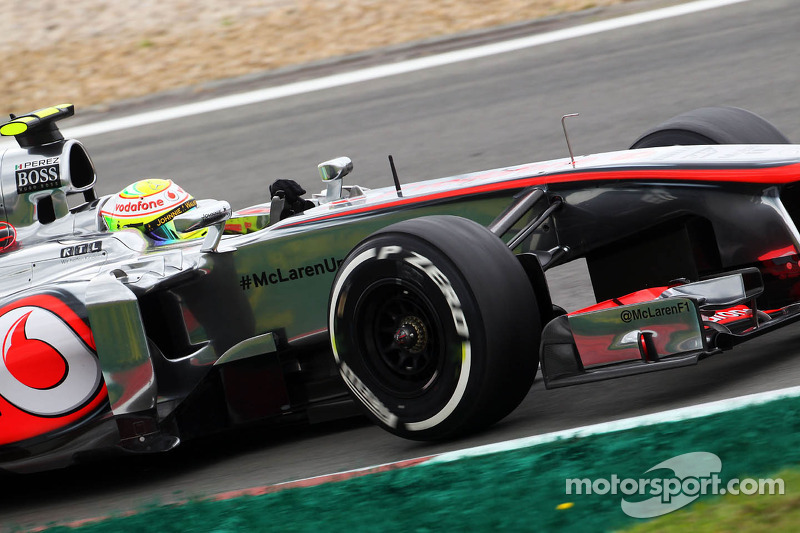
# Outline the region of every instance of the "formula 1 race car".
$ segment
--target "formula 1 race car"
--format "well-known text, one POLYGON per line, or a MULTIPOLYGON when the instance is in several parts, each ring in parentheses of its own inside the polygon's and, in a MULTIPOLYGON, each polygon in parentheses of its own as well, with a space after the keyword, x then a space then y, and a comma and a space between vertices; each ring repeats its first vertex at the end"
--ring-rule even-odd
MULTIPOLYGON (((0 127, 0 134, 15 137, 20 148, 6 148, 0 161, 0 470, 24 472, 64 466, 98 451, 157 452, 172 449, 183 440, 222 429, 254 423, 313 422, 351 415, 354 404, 386 430, 414 440, 446 439, 485 427, 508 415, 528 393, 539 366, 548 389, 688 365, 800 318, 800 150, 762 118, 737 108, 705 108, 679 115, 641 136, 629 150, 522 165, 406 185, 374 189, 342 185, 353 164, 345 157, 318 165, 326 190, 292 211, 282 190, 255 207, 234 214, 226 202, 205 199, 168 215, 176 231, 196 234, 197 238, 155 242, 139 230, 112 228, 104 217, 111 197, 96 198, 94 166, 80 141, 63 139, 55 122, 75 112, 68 103, 14 118, 0 127), (568 314, 552 300, 544 271, 585 257, 598 305, 568 314)), ((154 200, 133 193, 134 211, 154 200)))

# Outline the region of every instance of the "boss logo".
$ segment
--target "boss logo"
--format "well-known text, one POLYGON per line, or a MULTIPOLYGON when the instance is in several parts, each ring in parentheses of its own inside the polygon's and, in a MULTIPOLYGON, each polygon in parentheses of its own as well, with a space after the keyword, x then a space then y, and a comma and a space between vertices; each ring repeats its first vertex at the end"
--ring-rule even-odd
POLYGON ((99 252, 102 250, 102 241, 93 241, 93 242, 62 248, 60 254, 61 258, 66 258, 99 252))
POLYGON ((15 172, 17 192, 22 193, 51 189, 61 187, 61 183, 58 164, 51 164, 49 165, 32 168, 19 168, 24 165, 17 165, 17 169, 15 172))

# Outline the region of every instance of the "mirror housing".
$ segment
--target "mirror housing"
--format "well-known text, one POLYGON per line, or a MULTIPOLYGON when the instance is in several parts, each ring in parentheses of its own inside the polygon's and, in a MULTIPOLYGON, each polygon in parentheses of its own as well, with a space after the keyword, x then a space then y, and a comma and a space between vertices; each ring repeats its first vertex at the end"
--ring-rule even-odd
POLYGON ((353 170, 353 164, 350 158, 346 157, 340 157, 319 164, 318 169, 323 182, 336 181, 340 180, 353 170))
POLYGON ((342 179, 353 170, 353 164, 350 158, 346 157, 340 157, 318 164, 318 170, 322 181, 327 184, 326 189, 325 202, 330 202, 342 198, 342 179))
POLYGON ((219 245, 224 229, 226 221, 232 216, 232 211, 228 202, 224 201, 209 200, 198 202, 198 207, 175 217, 173 221, 176 230, 182 233, 194 231, 204 228, 209 228, 201 249, 202 252, 224 252, 229 250, 219 249, 219 245))

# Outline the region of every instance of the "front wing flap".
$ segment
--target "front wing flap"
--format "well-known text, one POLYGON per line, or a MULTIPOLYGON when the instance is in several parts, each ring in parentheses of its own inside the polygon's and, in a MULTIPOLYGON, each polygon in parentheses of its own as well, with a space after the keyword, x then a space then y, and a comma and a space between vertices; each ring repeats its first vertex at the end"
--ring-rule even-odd
POLYGON ((800 305, 794 304, 783 308, 765 312, 756 309, 756 297, 764 290, 759 276, 755 276, 752 268, 693 283, 684 283, 655 290, 651 289, 602 303, 574 313, 557 317, 544 327, 540 354, 542 371, 547 389, 696 364, 701 359, 731 348, 740 343, 800 319, 800 305), (648 294, 648 299, 636 301, 639 294, 648 294))

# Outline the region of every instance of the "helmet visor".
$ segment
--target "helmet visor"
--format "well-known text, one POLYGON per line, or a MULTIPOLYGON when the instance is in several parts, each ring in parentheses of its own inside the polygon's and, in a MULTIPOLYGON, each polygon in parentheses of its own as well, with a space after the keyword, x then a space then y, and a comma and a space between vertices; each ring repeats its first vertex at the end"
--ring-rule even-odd
POLYGON ((198 238, 198 232, 194 232, 183 234, 178 232, 175 228, 173 220, 175 217, 197 206, 196 200, 192 199, 178 206, 170 211, 159 216, 154 220, 143 225, 142 229, 146 235, 150 236, 157 244, 162 244, 187 239, 198 238))

